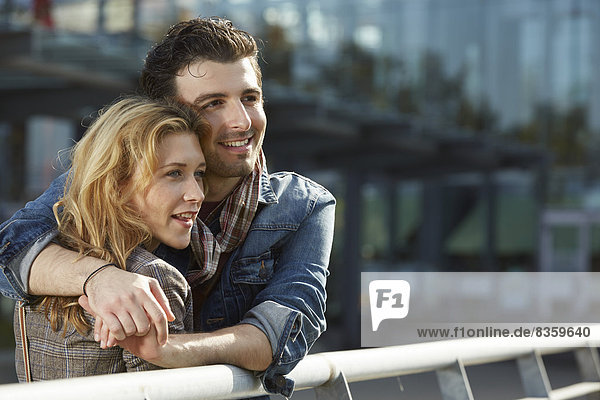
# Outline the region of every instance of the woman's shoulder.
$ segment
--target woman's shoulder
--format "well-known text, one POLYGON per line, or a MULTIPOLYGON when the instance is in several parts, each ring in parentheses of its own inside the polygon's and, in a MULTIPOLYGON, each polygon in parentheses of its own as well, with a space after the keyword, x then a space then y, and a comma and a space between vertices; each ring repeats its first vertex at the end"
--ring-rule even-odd
POLYGON ((150 252, 138 246, 127 259, 127 264, 126 269, 131 272, 152 277, 158 280, 162 287, 164 281, 165 283, 175 281, 183 284, 187 283, 184 276, 174 267, 162 259, 150 252))

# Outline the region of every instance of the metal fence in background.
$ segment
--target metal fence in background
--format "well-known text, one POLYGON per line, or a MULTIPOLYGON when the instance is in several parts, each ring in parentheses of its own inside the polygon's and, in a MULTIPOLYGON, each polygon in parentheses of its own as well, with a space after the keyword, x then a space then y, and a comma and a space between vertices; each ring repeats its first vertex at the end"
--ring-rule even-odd
MULTIPOLYGON (((566 338, 552 342, 552 347, 542 346, 526 346, 512 339, 475 338, 389 347, 320 353, 307 356, 289 375, 296 381, 296 390, 314 389, 318 400, 353 399, 348 383, 435 371, 443 400, 474 400, 465 367, 515 359, 519 371, 526 400, 534 399, 541 400, 573 399, 592 394, 600 394, 600 365, 597 347, 599 343, 579 338, 566 338), (580 382, 553 390, 550 386, 542 355, 573 352, 581 375, 580 382)), ((0 385, 0 400, 36 399, 57 400, 81 399, 83 393, 86 399, 139 400, 232 399, 266 394, 259 381, 252 372, 228 365, 209 366, 108 375, 21 384, 0 385)))

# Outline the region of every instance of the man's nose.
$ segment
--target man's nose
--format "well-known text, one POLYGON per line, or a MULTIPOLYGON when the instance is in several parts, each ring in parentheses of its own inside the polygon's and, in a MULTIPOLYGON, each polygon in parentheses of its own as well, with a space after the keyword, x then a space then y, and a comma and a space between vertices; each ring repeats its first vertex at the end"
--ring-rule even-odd
POLYGON ((232 103, 227 116, 227 124, 230 129, 244 132, 250 129, 252 122, 250 117, 246 108, 242 102, 236 102, 232 103))

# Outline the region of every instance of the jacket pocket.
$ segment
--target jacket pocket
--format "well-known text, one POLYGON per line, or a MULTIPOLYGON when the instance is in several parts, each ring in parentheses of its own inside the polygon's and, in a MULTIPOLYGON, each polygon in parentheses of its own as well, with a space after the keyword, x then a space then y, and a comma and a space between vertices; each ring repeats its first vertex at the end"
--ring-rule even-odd
POLYGON ((274 268, 276 263, 271 252, 269 251, 257 257, 245 258, 239 260, 232 265, 231 272, 231 280, 236 291, 239 295, 238 307, 240 307, 240 317, 251 308, 255 305, 254 301, 256 297, 265 287, 274 274, 274 268))
POLYGON ((258 257, 240 259, 233 265, 231 271, 232 281, 236 284, 244 283, 247 284, 265 284, 270 280, 273 275, 275 262, 270 251, 258 257))

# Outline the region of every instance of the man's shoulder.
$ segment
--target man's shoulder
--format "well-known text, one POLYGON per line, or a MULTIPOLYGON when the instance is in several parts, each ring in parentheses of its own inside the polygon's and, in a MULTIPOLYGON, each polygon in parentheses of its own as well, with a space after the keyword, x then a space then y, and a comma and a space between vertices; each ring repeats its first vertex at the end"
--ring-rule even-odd
POLYGON ((334 198, 325 187, 311 179, 295 172, 285 171, 280 171, 269 174, 269 183, 273 193, 278 200, 304 200, 313 199, 324 196, 334 198))
POLYGON ((283 171, 270 174, 262 183, 261 198, 262 208, 253 222, 253 228, 265 226, 297 226, 309 215, 315 210, 331 205, 335 205, 335 198, 325 187, 306 177, 294 172, 283 171))

